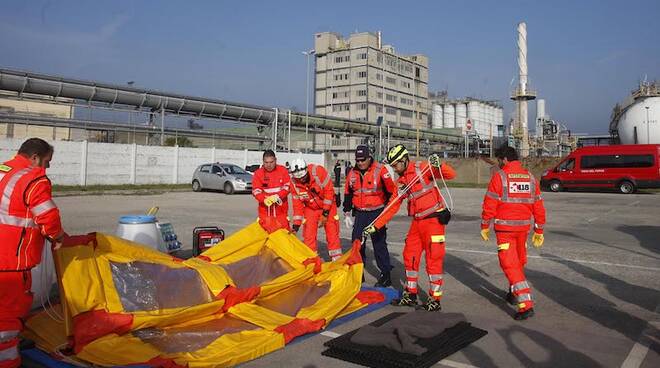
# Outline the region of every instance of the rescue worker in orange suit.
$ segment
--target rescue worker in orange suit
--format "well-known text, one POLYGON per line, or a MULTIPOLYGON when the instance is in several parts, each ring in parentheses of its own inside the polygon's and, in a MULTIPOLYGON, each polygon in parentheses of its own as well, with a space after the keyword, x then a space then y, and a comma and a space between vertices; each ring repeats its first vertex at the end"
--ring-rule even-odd
MULTIPOLYGON (((355 154, 356 164, 349 173, 346 180, 343 210, 347 227, 352 228, 352 241, 362 238, 362 231, 380 215, 389 199, 396 191, 396 187, 387 168, 374 160, 366 145, 358 145, 355 154), (351 216, 355 217, 354 222, 351 216)), ((391 278, 390 274, 392 269, 387 244, 387 228, 383 227, 371 236, 376 264, 380 271, 380 275, 375 285, 377 287, 386 287, 391 286, 391 278)), ((366 254, 365 247, 361 247, 361 253, 364 264, 366 260, 366 254)))
POLYGON ((62 228, 59 211, 51 197, 51 183, 45 173, 53 154, 53 147, 40 138, 32 138, 25 141, 14 158, 0 165, 0 368, 19 367, 21 363, 18 348, 19 340, 18 336, 23 327, 22 319, 26 316, 32 306, 31 281, 31 269, 40 263, 44 244, 47 238, 56 250, 60 247, 65 234, 62 228))
POLYGON ((400 144, 393 147, 388 153, 387 160, 399 177, 397 181, 398 189, 397 195, 392 197, 381 217, 372 225, 364 229, 364 236, 371 235, 384 227, 398 211, 404 198, 408 198, 408 213, 413 219, 405 241, 403 256, 407 282, 401 298, 393 300, 392 305, 417 307, 418 279, 418 273, 422 252, 425 252, 426 268, 430 283, 428 300, 422 307, 429 311, 439 311, 441 307, 440 301, 442 297, 443 273, 443 261, 445 253, 445 226, 449 221, 450 214, 438 189, 435 185, 434 178, 449 180, 454 178, 456 174, 453 168, 440 160, 439 156, 435 154, 429 157, 429 162, 411 162, 406 148, 400 144))
POLYGON ((277 164, 276 155, 272 150, 266 150, 263 154, 263 163, 262 167, 256 170, 253 176, 252 183, 253 188, 252 193, 258 203, 258 211, 260 224, 270 224, 274 221, 280 227, 290 231, 288 215, 288 196, 290 192, 290 179, 288 171, 284 166, 277 164))
POLYGON ((522 167, 515 149, 504 145, 496 153, 501 169, 494 173, 491 179, 483 203, 481 236, 484 241, 489 241, 490 224, 494 223, 498 248, 498 256, 501 267, 509 282, 509 290, 506 298, 509 303, 517 306, 518 312, 513 316, 517 320, 524 320, 534 315, 533 303, 531 288, 524 275, 524 269, 527 259, 526 250, 532 215, 534 219, 534 234, 532 240, 534 246, 539 249, 544 243, 543 229, 546 219, 544 204, 539 188, 539 184, 531 173, 522 167))
POLYGON ((302 224, 303 228, 303 242, 312 250, 317 252, 317 238, 318 228, 324 227, 329 255, 333 261, 341 257, 342 253, 340 238, 339 218, 337 212, 334 188, 330 176, 322 166, 313 164, 307 165, 302 157, 291 162, 290 173, 292 177, 293 231, 297 232, 302 224))

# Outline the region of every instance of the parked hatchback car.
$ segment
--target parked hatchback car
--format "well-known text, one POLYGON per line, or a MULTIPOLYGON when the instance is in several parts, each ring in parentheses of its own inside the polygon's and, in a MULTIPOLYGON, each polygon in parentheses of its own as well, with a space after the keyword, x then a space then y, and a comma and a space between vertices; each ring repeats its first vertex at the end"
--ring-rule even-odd
POLYGON ((193 174, 192 183, 192 190, 198 192, 204 190, 220 190, 227 194, 232 194, 236 192, 250 192, 252 189, 252 174, 233 164, 223 163, 213 163, 211 164, 204 164, 197 167, 193 174))

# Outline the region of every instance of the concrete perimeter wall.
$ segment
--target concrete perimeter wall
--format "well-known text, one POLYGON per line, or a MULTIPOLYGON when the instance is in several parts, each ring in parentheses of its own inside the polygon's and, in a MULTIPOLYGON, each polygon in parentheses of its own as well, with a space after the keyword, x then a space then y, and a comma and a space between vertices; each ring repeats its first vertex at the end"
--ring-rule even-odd
MULTIPOLYGON (((460 183, 468 183, 487 184, 493 172, 493 165, 497 165, 497 160, 493 159, 493 164, 484 161, 483 159, 465 158, 459 159, 451 159, 445 160, 456 170, 457 175, 453 182, 460 183)), ((544 171, 552 168, 562 160, 558 158, 531 158, 523 160, 523 166, 532 172, 532 173, 539 181, 544 171)))
MULTIPOLYGON (((208 148, 197 148, 146 146, 129 144, 120 144, 83 142, 50 141, 56 150, 47 175, 55 185, 110 185, 133 184, 185 184, 191 182, 193 172, 198 165, 213 162, 232 163, 244 168, 246 165, 261 164, 263 151, 231 150, 208 148)), ((24 139, 0 138, 0 163, 13 158, 24 139)), ((324 156, 320 154, 302 154, 307 163, 324 164, 324 156)), ((290 154, 277 152, 278 163, 283 164, 301 155, 297 153, 290 154)))

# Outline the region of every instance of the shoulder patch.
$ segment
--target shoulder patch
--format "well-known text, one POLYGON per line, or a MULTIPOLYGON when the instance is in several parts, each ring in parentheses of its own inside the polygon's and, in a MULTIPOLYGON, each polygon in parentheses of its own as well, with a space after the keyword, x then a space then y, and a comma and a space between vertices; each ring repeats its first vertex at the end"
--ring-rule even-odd
POLYGON ((509 179, 510 178, 525 179, 529 179, 530 177, 531 176, 527 174, 511 173, 512 174, 508 174, 509 179))
POLYGON ((0 164, 0 171, 3 172, 8 172, 12 170, 12 167, 2 164, 0 164))

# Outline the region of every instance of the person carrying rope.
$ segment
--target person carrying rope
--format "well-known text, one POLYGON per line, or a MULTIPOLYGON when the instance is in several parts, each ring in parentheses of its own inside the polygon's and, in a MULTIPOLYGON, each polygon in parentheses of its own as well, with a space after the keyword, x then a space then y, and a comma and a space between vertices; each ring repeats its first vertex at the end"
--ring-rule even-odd
POLYGON ((397 194, 391 197, 389 202, 382 214, 370 225, 365 228, 364 237, 369 236, 385 226, 398 211, 404 198, 408 199, 408 215, 413 217, 405 242, 403 256, 407 282, 401 298, 393 300, 392 305, 417 307, 418 279, 418 274, 421 255, 425 251, 426 263, 426 269, 430 283, 428 302, 422 307, 429 311, 437 311, 441 309, 440 301, 443 293, 442 289, 443 281, 443 261, 445 253, 445 226, 449 221, 450 213, 446 206, 442 195, 435 183, 435 176, 449 180, 456 176, 455 170, 446 163, 441 162, 440 158, 436 153, 430 156, 428 162, 411 162, 407 150, 403 145, 399 144, 390 149, 387 156, 387 161, 399 176, 397 181, 398 189, 397 194))

